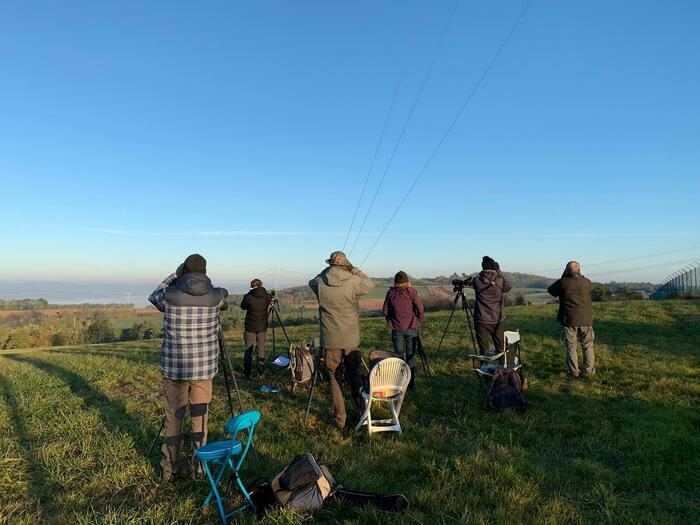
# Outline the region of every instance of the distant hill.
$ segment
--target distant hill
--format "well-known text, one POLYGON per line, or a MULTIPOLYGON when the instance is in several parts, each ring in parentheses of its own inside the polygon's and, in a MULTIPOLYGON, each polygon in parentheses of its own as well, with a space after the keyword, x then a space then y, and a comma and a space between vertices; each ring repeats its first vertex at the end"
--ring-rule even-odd
MULTIPOLYGON (((411 277, 411 282, 422 297, 448 296, 452 295, 452 280, 466 278, 467 274, 460 274, 454 273, 449 276, 425 277, 411 277)), ((525 293, 530 289, 533 293, 545 291, 554 279, 532 274, 513 272, 504 272, 505 277, 510 281, 513 288, 525 293)), ((317 300, 308 285, 301 285, 277 291, 280 300, 293 303, 310 302, 317 300)), ((393 285, 393 277, 372 278, 377 287, 365 299, 379 299, 384 297, 387 289, 393 285)))

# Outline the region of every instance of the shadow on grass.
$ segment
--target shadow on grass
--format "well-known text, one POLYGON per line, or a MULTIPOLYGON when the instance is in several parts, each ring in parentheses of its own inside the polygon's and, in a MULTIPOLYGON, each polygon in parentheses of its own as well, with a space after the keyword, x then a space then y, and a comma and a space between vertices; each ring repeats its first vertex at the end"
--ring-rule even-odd
POLYGON ((11 423, 17 443, 27 466, 27 475, 32 492, 39 502, 38 509, 43 520, 53 515, 54 503, 53 495, 57 493, 58 485, 47 478, 41 462, 34 451, 34 446, 29 437, 14 391, 12 383, 0 372, 0 389, 3 398, 9 410, 11 423))
POLYGON ((68 369, 56 364, 31 357, 15 355, 7 355, 6 358, 20 363, 34 366, 38 369, 56 376, 68 385, 72 393, 82 399, 86 407, 95 408, 99 411, 100 417, 107 430, 115 429, 130 435, 134 443, 135 451, 145 457, 146 453, 146 448, 153 432, 157 431, 157 426, 153 429, 148 422, 127 413, 124 404, 119 401, 111 399, 103 393, 95 389, 80 375, 68 369))

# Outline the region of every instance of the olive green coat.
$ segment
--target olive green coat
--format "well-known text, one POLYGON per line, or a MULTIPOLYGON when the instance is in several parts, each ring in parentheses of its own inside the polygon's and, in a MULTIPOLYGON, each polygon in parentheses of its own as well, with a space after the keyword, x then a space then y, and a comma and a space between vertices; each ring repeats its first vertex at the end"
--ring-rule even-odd
POLYGON ((360 318, 359 297, 366 294, 375 287, 374 282, 358 269, 354 268, 352 272, 340 266, 329 266, 308 283, 315 294, 319 302, 320 332, 320 342, 323 347, 330 348, 358 348, 360 343, 360 318))

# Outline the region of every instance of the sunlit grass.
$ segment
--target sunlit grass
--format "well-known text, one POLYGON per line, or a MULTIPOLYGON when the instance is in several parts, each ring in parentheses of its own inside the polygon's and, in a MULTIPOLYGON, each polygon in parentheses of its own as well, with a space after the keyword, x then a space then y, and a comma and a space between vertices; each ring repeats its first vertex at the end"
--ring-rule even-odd
MULTIPOLYGON (((302 425, 306 395, 260 394, 253 389, 259 383, 240 381, 244 405, 263 413, 255 443, 257 455, 249 457, 241 475, 251 486, 256 479, 268 480, 297 454, 308 450, 317 456, 343 485, 360 490, 406 494, 412 506, 406 515, 394 516, 332 503, 314 514, 315 520, 353 523, 698 523, 700 516, 700 303, 692 302, 596 304, 598 377, 588 381, 567 382, 554 305, 509 308, 506 327, 522 330, 533 409, 523 414, 485 412, 482 394, 469 366, 470 343, 459 316, 439 355, 434 354, 447 314, 429 314, 422 333, 436 376, 418 376, 418 389, 410 394, 401 416, 405 436, 340 433, 326 426, 327 402, 324 386, 314 401, 308 429, 302 425)), ((202 515, 198 507, 208 490, 205 482, 161 485, 156 471, 157 455, 146 459, 145 451, 161 419, 158 341, 0 352, 0 523, 218 523, 217 514, 202 515)), ((390 346, 389 332, 380 319, 366 319, 362 322, 363 351, 390 346)), ((220 439, 228 411, 221 382, 217 380, 217 391, 211 407, 210 440, 220 439)), ((289 511, 274 511, 266 518, 269 523, 300 523, 309 517, 289 511)), ((310 324, 287 329, 295 342, 313 335, 317 328, 310 324)), ((240 365, 242 338, 238 332, 229 335, 231 357, 240 365)), ((242 521, 254 520, 249 512, 242 521)))

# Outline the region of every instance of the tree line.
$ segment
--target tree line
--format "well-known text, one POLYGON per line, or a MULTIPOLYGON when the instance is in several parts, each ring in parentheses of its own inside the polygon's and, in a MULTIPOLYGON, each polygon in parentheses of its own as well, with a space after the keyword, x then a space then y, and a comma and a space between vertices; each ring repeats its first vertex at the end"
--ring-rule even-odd
POLYGON ((20 311, 33 310, 56 309, 129 309, 134 308, 134 304, 120 303, 111 303, 107 304, 95 303, 65 304, 50 304, 46 299, 42 298, 32 299, 27 298, 23 299, 18 299, 4 300, 0 299, 0 311, 20 311))

